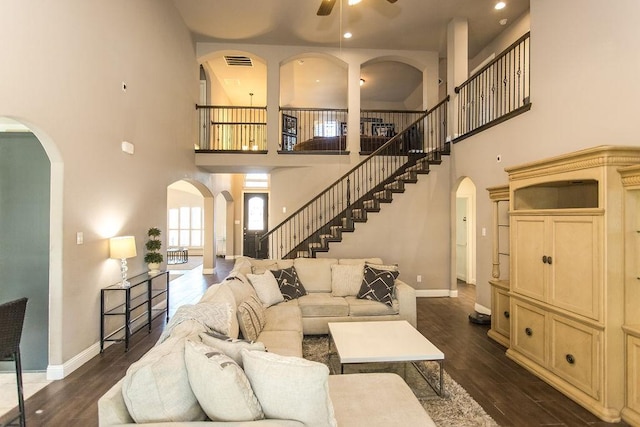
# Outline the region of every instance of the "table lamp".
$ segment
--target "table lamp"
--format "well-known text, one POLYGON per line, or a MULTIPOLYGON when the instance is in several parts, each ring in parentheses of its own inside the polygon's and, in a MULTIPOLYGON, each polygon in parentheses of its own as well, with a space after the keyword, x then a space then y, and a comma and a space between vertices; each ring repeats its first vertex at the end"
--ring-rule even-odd
POLYGON ((134 236, 123 236, 119 237, 114 237, 110 239, 110 258, 121 259, 121 263, 122 287, 127 287, 131 284, 127 280, 127 273, 128 269, 127 264, 127 258, 131 258, 137 256, 135 240, 134 236))

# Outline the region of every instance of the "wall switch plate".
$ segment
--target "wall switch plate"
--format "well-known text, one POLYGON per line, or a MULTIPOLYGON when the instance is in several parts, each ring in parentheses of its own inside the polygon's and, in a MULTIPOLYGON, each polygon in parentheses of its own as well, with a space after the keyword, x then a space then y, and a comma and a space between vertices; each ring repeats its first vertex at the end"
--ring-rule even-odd
POLYGON ((486 228, 484 227, 482 227, 481 232, 482 236, 486 236, 486 228))
POLYGON ((121 146, 122 151, 128 154, 129 154, 133 155, 134 153, 135 148, 133 144, 127 141, 122 141, 121 146))
POLYGON ((83 244, 83 232, 77 232, 76 235, 76 243, 79 245, 83 244))
POLYGON ((420 283, 422 282, 422 277, 421 275, 417 275, 417 282, 420 283))

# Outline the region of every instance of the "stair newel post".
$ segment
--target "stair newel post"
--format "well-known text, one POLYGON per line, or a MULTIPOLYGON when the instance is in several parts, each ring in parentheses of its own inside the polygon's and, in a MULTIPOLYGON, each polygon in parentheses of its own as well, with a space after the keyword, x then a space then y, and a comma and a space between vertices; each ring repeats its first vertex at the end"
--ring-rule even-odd
POLYGON ((346 222, 348 227, 350 225, 351 217, 351 197, 350 180, 350 176, 347 176, 346 195, 346 222))

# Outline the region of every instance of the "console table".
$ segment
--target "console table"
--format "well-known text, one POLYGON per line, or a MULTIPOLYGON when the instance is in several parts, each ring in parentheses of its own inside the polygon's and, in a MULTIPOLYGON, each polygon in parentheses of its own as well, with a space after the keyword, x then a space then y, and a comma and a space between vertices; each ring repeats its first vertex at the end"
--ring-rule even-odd
POLYGON ((104 342, 125 342, 125 351, 128 351, 131 336, 146 327, 149 334, 151 330, 152 320, 165 313, 167 322, 169 318, 169 271, 160 271, 154 273, 148 272, 129 278, 130 286, 124 287, 119 283, 101 289, 101 318, 100 353, 104 351, 104 342), (115 330, 107 333, 107 321, 112 318, 120 319, 115 330), (160 304, 164 300, 163 307, 154 308, 154 304, 160 304))
POLYGON ((182 247, 167 248, 167 264, 182 264, 188 262, 188 248, 182 247))

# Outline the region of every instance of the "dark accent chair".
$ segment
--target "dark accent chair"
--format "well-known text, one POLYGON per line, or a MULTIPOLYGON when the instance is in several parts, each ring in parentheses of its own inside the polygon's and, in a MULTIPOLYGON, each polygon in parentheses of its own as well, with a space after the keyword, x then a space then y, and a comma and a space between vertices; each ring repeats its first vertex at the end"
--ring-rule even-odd
POLYGON ((26 418, 23 393, 22 372, 19 346, 21 338, 25 315, 27 302, 27 298, 22 298, 17 300, 11 301, 0 305, 0 361, 14 361, 16 369, 18 398, 19 415, 6 422, 5 426, 14 425, 15 421, 19 420, 19 426, 24 427, 26 418))

